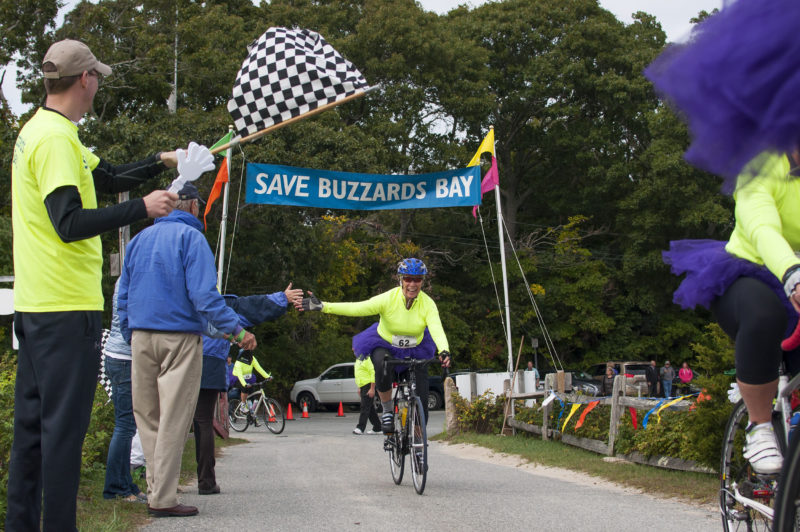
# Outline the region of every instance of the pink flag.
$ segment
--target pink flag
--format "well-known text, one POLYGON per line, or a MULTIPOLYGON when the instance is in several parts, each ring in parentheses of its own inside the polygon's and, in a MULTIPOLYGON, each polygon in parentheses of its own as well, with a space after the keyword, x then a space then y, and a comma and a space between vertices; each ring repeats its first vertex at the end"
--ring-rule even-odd
MULTIPOLYGON (((494 189, 499 183, 499 177, 496 158, 492 155, 492 162, 489 170, 484 177, 481 183, 481 198, 485 193, 494 189)), ((476 205, 473 209, 473 217, 476 217, 478 206, 476 205)))

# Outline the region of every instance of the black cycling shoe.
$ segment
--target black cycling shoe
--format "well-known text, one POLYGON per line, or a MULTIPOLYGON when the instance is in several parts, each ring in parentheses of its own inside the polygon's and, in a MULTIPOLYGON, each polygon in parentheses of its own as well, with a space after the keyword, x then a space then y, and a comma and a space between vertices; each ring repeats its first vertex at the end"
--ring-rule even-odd
POLYGON ((390 434, 394 433, 394 414, 390 412, 386 412, 381 415, 381 429, 384 434, 390 434))

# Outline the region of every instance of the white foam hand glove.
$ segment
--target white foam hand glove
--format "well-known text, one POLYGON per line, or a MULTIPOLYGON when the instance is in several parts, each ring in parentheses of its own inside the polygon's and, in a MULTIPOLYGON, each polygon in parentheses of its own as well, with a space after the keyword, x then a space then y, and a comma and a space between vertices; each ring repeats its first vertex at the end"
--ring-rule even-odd
POLYGON ((177 166, 179 175, 173 182, 168 190, 169 192, 178 193, 182 188, 185 183, 195 181, 202 173, 215 169, 214 159, 208 148, 194 142, 190 142, 187 150, 180 149, 176 150, 177 166))
POLYGON ((727 392, 730 403, 737 403, 741 398, 741 394, 737 383, 731 383, 730 388, 727 392))

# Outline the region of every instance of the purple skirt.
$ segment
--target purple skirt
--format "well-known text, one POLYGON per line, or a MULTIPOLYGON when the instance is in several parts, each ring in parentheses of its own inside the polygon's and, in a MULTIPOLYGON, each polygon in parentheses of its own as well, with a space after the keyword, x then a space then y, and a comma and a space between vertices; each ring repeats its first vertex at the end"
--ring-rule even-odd
MULTIPOLYGON (((390 352, 393 357, 400 359, 410 358, 413 359, 430 359, 434 357, 436 353, 436 346, 427 328, 425 329, 422 340, 417 346, 410 348, 400 348, 393 346, 379 335, 377 331, 378 323, 376 322, 368 328, 354 336, 352 340, 352 345, 353 351, 358 359, 362 360, 370 356, 373 350, 379 347, 386 348, 390 352)), ((396 366, 395 369, 398 373, 406 369, 406 366, 396 366)))
POLYGON ((698 305, 709 308, 712 301, 723 294, 738 277, 750 277, 762 281, 779 297, 787 313, 788 320, 787 337, 794 329, 798 320, 798 315, 784 293, 783 284, 765 267, 732 255, 724 249, 727 242, 714 240, 680 240, 670 242, 670 250, 662 252, 664 263, 671 265, 671 272, 676 275, 687 274, 678 289, 674 292, 673 301, 685 309, 691 309, 698 305))
POLYGON ((789 0, 752 1, 739 0, 727 3, 721 10, 698 25, 687 43, 669 46, 645 71, 645 76, 652 81, 658 93, 675 108, 688 124, 692 142, 685 155, 690 164, 725 178, 723 188, 727 193, 733 190, 739 174, 744 171, 744 177, 753 177, 759 170, 756 164, 750 167, 749 162, 764 151, 789 152, 800 143, 800 108, 797 104, 797 96, 800 92, 800 40, 797 35, 800 24, 800 2, 789 0))

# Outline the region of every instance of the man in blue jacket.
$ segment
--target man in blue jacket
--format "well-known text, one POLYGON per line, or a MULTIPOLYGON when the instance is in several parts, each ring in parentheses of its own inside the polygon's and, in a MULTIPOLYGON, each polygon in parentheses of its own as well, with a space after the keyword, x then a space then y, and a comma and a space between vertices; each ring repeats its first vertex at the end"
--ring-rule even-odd
POLYGON ((121 333, 132 345, 132 389, 134 413, 147 463, 148 507, 150 514, 159 517, 180 517, 198 514, 196 507, 179 504, 177 496, 181 456, 197 401, 202 371, 202 335, 208 324, 235 339, 243 348, 254 349, 256 338, 241 327, 236 312, 226 305, 216 286, 216 271, 212 252, 201 230, 202 225, 198 218, 200 197, 194 185, 186 184, 179 193, 179 199, 175 210, 135 236, 128 246, 118 291, 118 307, 121 333))

